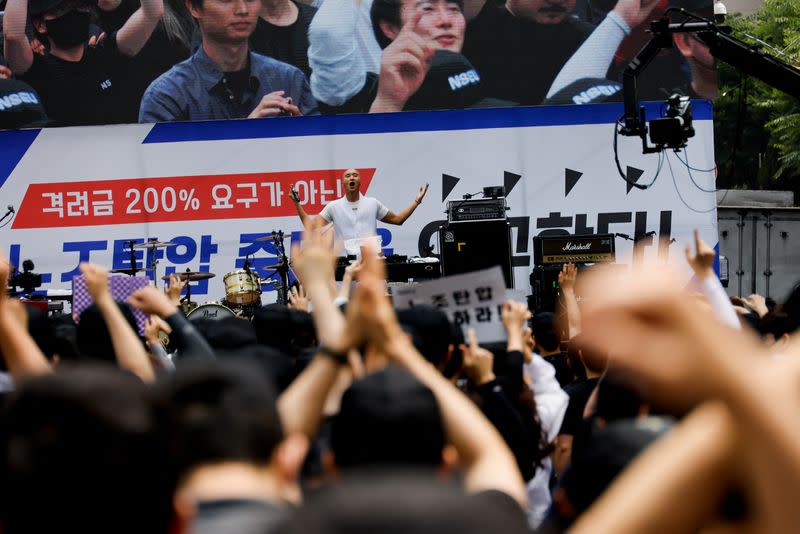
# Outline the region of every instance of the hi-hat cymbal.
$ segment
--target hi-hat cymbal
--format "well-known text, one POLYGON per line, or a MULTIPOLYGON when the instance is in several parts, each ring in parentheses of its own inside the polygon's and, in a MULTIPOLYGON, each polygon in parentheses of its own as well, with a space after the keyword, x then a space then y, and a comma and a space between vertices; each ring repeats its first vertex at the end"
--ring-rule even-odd
POLYGON ((148 242, 136 244, 131 248, 136 249, 159 248, 162 248, 174 246, 177 246, 177 243, 171 242, 149 241, 148 242))
POLYGON ((282 235, 277 232, 271 232, 273 233, 267 235, 263 237, 257 238, 253 242, 271 241, 279 236, 281 239, 285 239, 291 235, 287 234, 282 234, 282 235))
POLYGON ((111 273, 120 274, 130 274, 132 275, 138 272, 150 272, 153 270, 149 268, 138 268, 134 269, 130 268, 122 268, 118 269, 113 269, 109 271, 111 273))
MULTIPOLYGON (((188 280, 191 281, 196 281, 209 279, 216 277, 215 273, 205 272, 177 272, 173 275, 180 277, 179 278, 184 281, 188 280)), ((167 275, 162 277, 162 280, 169 281, 170 277, 171 276, 167 275)))

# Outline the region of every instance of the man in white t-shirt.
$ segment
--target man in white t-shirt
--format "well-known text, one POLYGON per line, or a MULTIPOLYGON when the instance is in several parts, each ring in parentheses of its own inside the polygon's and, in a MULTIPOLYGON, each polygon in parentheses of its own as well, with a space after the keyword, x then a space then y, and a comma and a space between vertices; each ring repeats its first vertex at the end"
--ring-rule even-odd
POLYGON ((301 216, 304 221, 304 226, 310 224, 318 228, 330 223, 334 226, 336 237, 345 241, 375 235, 376 231, 377 220, 389 224, 402 225, 410 216, 421 202, 427 192, 429 183, 420 188, 413 202, 407 207, 398 213, 393 212, 375 198, 364 196, 360 193, 361 180, 360 173, 357 169, 347 169, 342 176, 342 187, 345 192, 344 196, 326 205, 318 216, 308 221, 308 217, 301 216))

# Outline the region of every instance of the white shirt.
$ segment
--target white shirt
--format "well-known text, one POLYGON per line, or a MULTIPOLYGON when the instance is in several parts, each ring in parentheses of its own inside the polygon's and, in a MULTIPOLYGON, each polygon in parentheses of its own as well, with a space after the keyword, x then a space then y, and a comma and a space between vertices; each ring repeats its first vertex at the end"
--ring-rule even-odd
POLYGON ((360 195, 359 200, 355 202, 349 202, 346 197, 342 197, 326 205, 320 213, 321 218, 333 223, 337 239, 347 240, 355 239, 376 234, 377 221, 383 219, 389 212, 388 208, 375 198, 360 195))
MULTIPOLYGON (((537 411, 543 431, 545 432, 548 443, 552 442, 558 433, 568 406, 569 397, 561 388, 555 376, 555 368, 538 354, 533 354, 532 362, 523 366, 523 372, 534 395, 537 411)), ((549 482, 552 465, 550 458, 546 457, 532 479, 527 483, 528 507, 527 513, 529 526, 533 529, 538 528, 544 519, 551 504, 551 497, 549 487, 549 482)))
POLYGON ((341 105, 358 93, 364 85, 367 71, 378 73, 380 69, 381 49, 375 37, 370 16, 372 0, 323 0, 309 27, 309 40, 308 59, 312 71, 310 82, 312 93, 315 99, 332 106, 341 105))

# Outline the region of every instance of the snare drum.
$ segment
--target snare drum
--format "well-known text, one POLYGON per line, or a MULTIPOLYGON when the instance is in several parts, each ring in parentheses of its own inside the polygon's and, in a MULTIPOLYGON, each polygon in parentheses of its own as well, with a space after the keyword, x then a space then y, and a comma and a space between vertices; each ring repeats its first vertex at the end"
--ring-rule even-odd
POLYGON ((261 289, 259 276, 254 272, 250 272, 243 270, 238 270, 226 274, 223 279, 225 287, 226 295, 225 299, 228 303, 241 305, 244 304, 250 304, 260 300, 261 289))
POLYGON ((219 320, 228 317, 235 317, 236 315, 231 309, 223 305, 215 303, 206 303, 193 308, 187 315, 188 320, 205 319, 219 320))

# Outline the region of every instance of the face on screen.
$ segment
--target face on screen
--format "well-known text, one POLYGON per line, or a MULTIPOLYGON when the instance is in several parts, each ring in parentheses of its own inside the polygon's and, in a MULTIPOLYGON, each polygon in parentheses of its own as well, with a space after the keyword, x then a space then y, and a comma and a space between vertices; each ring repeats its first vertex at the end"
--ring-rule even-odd
POLYGON ((461 9, 457 3, 443 0, 403 0, 401 12, 401 21, 404 26, 412 20, 416 10, 424 12, 417 26, 417 33, 435 41, 438 48, 460 53, 463 43, 466 23, 461 9))
POLYGON ((508 0, 508 4, 512 12, 517 16, 542 24, 559 24, 571 13, 575 6, 576 0, 508 0))
POLYGON ((203 5, 201 9, 190 8, 192 16, 198 20, 203 35, 222 43, 240 43, 247 40, 255 27, 261 5, 260 0, 203 0, 203 5))

